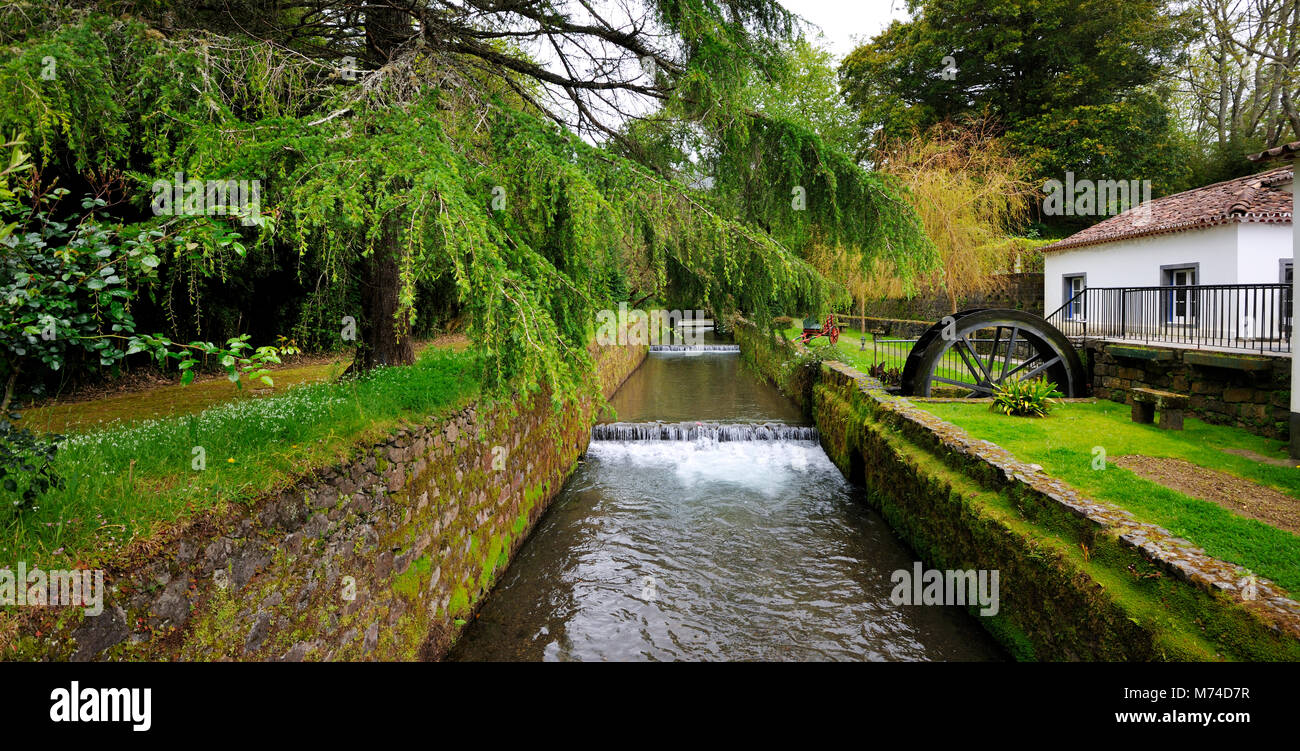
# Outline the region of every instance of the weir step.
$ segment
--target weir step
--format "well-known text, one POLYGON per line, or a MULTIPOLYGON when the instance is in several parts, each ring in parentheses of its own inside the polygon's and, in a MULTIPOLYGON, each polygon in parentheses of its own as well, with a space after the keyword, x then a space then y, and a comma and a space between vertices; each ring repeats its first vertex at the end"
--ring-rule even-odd
POLYGON ((740 348, 735 344, 716 344, 692 345, 660 344, 662 345, 650 345, 650 351, 655 352, 688 352, 692 351, 705 352, 723 352, 738 353, 740 348))
POLYGON ((764 423, 730 424, 689 422, 679 423, 648 422, 644 423, 608 423, 595 425, 592 430, 592 441, 692 441, 703 440, 721 442, 765 441, 786 442, 814 442, 819 439, 816 427, 790 425, 782 423, 764 423))

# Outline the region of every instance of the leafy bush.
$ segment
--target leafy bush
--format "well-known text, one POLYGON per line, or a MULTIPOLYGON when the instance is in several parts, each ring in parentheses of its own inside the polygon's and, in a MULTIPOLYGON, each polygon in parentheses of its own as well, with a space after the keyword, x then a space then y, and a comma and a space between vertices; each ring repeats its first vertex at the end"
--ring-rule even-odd
POLYGON ((23 509, 31 507, 36 499, 53 488, 64 488, 64 481, 51 467, 59 442, 64 436, 52 434, 38 435, 27 429, 18 427, 12 422, 21 418, 18 412, 0 413, 0 486, 6 495, 16 496, 11 505, 23 509))
POLYGON ((900 369, 896 367, 887 367, 886 363, 882 362, 878 362, 869 368, 869 375, 879 380, 886 385, 895 386, 901 385, 901 381, 902 375, 900 369))
POLYGON ((773 327, 782 330, 786 329, 792 326, 795 321, 791 316, 781 316, 773 317, 772 323, 773 327))
POLYGON ((1063 395, 1056 389, 1056 385, 1050 381, 1040 380, 1010 380, 994 387, 994 401, 990 409, 1006 415, 1043 417, 1047 415, 1052 408, 1063 395))
MULTIPOLYGON (((130 306, 142 285, 157 277, 155 271, 169 242, 191 245, 184 232, 172 238, 158 228, 131 232, 106 222, 99 215, 107 201, 86 195, 80 202, 82 213, 65 216, 58 205, 70 192, 62 188, 44 190, 19 137, 0 140, 0 149, 8 150, 8 163, 0 173, 0 495, 19 494, 18 508, 29 508, 37 497, 63 484, 51 467, 59 436, 42 437, 13 425, 20 415, 13 409, 22 377, 33 377, 32 394, 40 394, 40 376, 58 371, 75 356, 86 370, 116 369, 125 357, 142 352, 152 354, 160 364, 172 359, 182 373, 182 386, 192 382, 200 357, 213 356, 237 385, 243 376, 273 385, 267 365, 279 363, 279 347, 251 347, 248 334, 229 339, 225 348, 206 342, 178 343, 160 335, 137 335, 130 306)), ((218 244, 238 246, 238 235, 230 228, 218 230, 218 244)), ((296 346, 283 347, 284 353, 295 354, 296 346)))

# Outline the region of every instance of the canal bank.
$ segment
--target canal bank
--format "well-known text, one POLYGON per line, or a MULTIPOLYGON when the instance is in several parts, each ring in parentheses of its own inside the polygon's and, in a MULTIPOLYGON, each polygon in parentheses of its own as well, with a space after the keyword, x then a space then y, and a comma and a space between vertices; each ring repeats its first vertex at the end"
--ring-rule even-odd
POLYGON ((1295 660, 1300 658, 1300 637, 1291 600, 1274 599, 1268 591, 1251 603, 1242 602, 1232 567, 1205 556, 1155 527, 1134 522, 1127 513, 1086 499, 997 448, 888 394, 882 384, 838 362, 826 362, 742 321, 735 329, 744 356, 752 366, 802 405, 817 427, 823 447, 844 475, 868 488, 865 498, 930 568, 999 570, 1003 603, 997 616, 977 620, 1019 659, 1060 660, 1295 660))
POLYGON ((899 607, 892 602, 892 573, 912 570, 915 556, 864 501, 861 488, 847 481, 826 455, 802 409, 742 364, 734 345, 714 344, 692 350, 654 350, 611 400, 619 422, 598 425, 583 460, 449 656, 452 660, 847 661, 977 661, 1006 659, 1005 652, 962 609, 954 607, 899 607))
MULTIPOLYGON (((352 457, 303 478, 286 491, 245 505, 231 504, 190 516, 133 545, 108 563, 97 615, 76 607, 22 607, 0 612, 0 658, 11 660, 290 660, 395 660, 440 659, 494 584, 584 454, 604 399, 591 399, 557 408, 545 391, 511 400, 475 403, 449 414, 435 415, 358 448, 352 457)), ((647 355, 645 345, 592 348, 603 396, 612 396, 647 355)))

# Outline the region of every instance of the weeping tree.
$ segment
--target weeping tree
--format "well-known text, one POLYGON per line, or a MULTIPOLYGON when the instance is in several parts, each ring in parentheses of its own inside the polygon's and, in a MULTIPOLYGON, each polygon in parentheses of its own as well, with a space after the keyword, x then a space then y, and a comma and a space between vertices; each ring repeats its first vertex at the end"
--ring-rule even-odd
POLYGON ((1027 222, 1036 191, 1029 178, 1030 165, 995 134, 994 124, 986 118, 972 118, 959 122, 943 122, 906 139, 886 140, 874 158, 884 171, 898 178, 908 189, 909 197, 927 233, 939 251, 940 261, 935 269, 914 279, 902 278, 881 263, 854 291, 864 298, 884 299, 910 296, 912 283, 927 293, 944 295, 951 313, 958 312, 962 298, 992 290, 1005 278, 1000 276, 1014 268, 1023 243, 1012 236, 1027 222))
MULTIPOLYGON (((840 248, 862 266, 882 260, 906 275, 927 267, 934 254, 901 190, 886 177, 865 171, 801 124, 752 110, 740 92, 757 77, 776 76, 785 62, 780 43, 798 32, 798 21, 773 0, 656 0, 640 6, 598 7, 588 2, 390 0, 384 3, 319 0, 226 0, 219 3, 85 2, 44 15, 0 10, 0 30, 19 53, 0 70, 0 125, 31 132, 43 170, 117 185, 138 207, 147 203, 146 185, 177 172, 215 179, 258 178, 263 184, 262 213, 243 232, 250 255, 294 258, 300 273, 315 273, 320 296, 360 290, 357 369, 411 362, 410 330, 421 282, 450 279, 484 363, 484 381, 493 390, 553 385, 561 393, 589 380, 593 312, 634 294, 690 299, 719 313, 742 311, 764 321, 774 312, 819 309, 844 291, 808 265, 804 253, 813 242, 840 248), (692 132, 696 151, 675 166, 647 158, 646 123, 692 132), (43 78, 41 63, 68 60, 76 74, 43 78), (699 169, 693 181, 678 169, 688 162, 699 169)), ((163 260, 214 274, 239 266, 227 248, 200 241, 163 260)), ((182 224, 215 219, 180 216, 143 221, 182 224)))

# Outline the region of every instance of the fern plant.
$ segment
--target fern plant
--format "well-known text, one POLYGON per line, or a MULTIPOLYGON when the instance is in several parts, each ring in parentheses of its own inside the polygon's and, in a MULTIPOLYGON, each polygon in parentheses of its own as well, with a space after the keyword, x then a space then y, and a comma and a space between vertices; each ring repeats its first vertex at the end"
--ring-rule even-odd
POLYGON ((990 410, 1012 416, 1046 417, 1062 395, 1057 389, 1055 383, 1045 380, 1010 380, 994 387, 994 397, 990 410))

